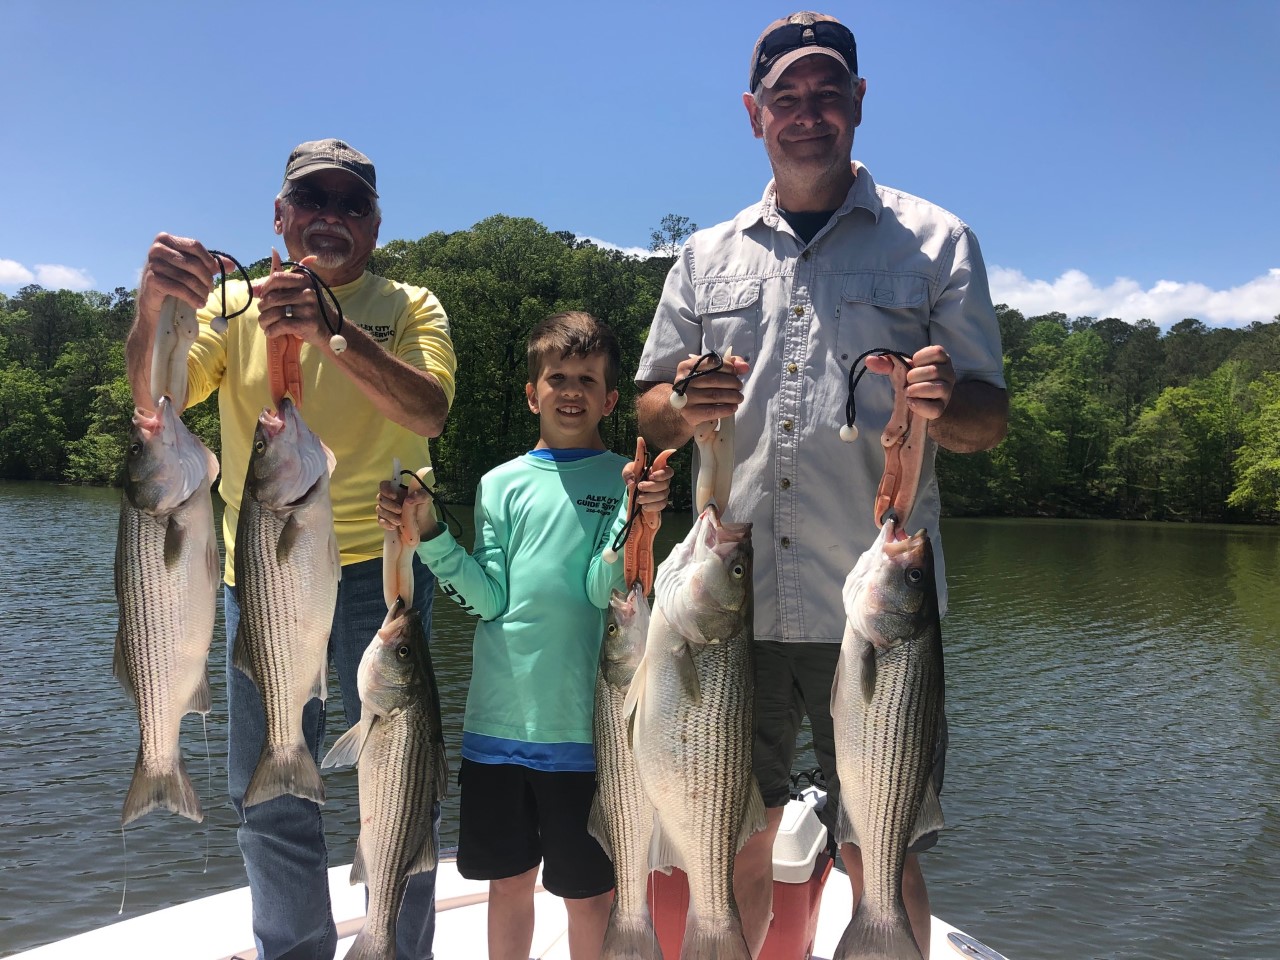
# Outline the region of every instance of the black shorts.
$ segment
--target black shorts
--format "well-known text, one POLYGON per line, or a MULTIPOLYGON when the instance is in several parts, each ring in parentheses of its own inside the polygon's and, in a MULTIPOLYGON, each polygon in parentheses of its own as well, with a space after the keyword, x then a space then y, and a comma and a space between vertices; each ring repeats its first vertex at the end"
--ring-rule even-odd
MULTIPOLYGON (((838 808, 839 778, 836 769, 834 728, 830 710, 831 689, 841 644, 760 641, 756 642, 755 728, 753 746, 753 766, 766 808, 784 806, 789 798, 791 769, 796 753, 796 741, 805 715, 809 719, 815 753, 826 784, 827 801, 819 817, 834 836, 838 808)), ((941 794, 945 768, 947 729, 944 715, 932 773, 935 789, 941 794)), ((922 852, 937 844, 937 831, 921 836, 908 850, 912 853, 922 852)))
POLYGON ((566 899, 584 899, 605 893, 614 888, 613 865, 596 840, 588 833, 587 825, 596 787, 596 774, 577 772, 545 772, 513 764, 483 764, 463 758, 460 769, 460 826, 457 864, 460 875, 472 880, 494 880, 517 876, 543 863, 542 886, 551 893, 566 899))

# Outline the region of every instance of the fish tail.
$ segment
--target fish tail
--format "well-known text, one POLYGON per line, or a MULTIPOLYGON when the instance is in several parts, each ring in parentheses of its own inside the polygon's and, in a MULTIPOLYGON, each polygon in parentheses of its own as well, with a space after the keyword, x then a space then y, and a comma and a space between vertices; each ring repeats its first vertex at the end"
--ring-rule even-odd
POLYGON ((699 925, 691 914, 686 927, 679 960, 751 960, 751 955, 740 924, 736 919, 729 925, 715 928, 699 925))
POLYGON ((145 769, 139 755, 122 812, 121 821, 122 828, 152 810, 161 806, 196 822, 203 821, 202 810, 195 790, 181 760, 165 770, 154 773, 145 769))
POLYGON ((375 931, 366 926, 356 937, 351 946, 345 954, 346 960, 396 960, 396 941, 393 933, 389 938, 384 931, 375 931))
POLYGON ((247 807, 289 794, 321 804, 325 802, 325 792, 318 766, 302 742, 279 750, 265 748, 246 790, 243 804, 247 807))
POLYGON ((663 960, 663 956, 652 921, 647 913, 639 920, 619 921, 615 916, 611 915, 602 946, 601 960, 663 960))
POLYGON ((922 960, 922 954, 915 940, 905 911, 896 911, 894 915, 886 918, 873 917, 860 903, 844 932, 833 955, 833 960, 910 960, 922 960))

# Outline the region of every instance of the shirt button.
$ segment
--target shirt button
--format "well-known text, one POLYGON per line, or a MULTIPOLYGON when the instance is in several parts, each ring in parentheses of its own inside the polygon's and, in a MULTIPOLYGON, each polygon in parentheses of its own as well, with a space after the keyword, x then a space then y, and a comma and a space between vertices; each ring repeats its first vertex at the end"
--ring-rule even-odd
POLYGON ((787 366, 788 373, 793 374, 797 373, 798 368, 797 364, 793 363, 789 363, 787 366))
POLYGON ((780 482, 780 487, 784 490, 789 489, 791 482, 788 478, 783 478, 780 482))
POLYGON ((804 312, 804 308, 801 306, 797 306, 793 308, 793 313, 797 316, 802 316, 804 312))
POLYGON ((793 424, 791 420, 786 420, 782 422, 783 429, 787 432, 791 432, 793 424))
POLYGON ((790 537, 781 537, 780 543, 783 548, 789 548, 791 544, 790 537))

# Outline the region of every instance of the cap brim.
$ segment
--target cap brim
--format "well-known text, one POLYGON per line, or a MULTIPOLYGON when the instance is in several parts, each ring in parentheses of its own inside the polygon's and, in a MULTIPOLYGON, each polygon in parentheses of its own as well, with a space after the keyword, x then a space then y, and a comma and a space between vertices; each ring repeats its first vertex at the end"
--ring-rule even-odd
POLYGON ((787 52, 778 58, 774 63, 768 73, 761 78, 760 83, 767 88, 772 88, 788 67, 801 58, 816 54, 826 55, 834 59, 848 72, 849 68, 845 58, 832 48, 812 45, 806 45, 787 52))
POLYGON ((293 181, 322 170, 333 169, 346 173, 360 181, 370 192, 375 199, 379 196, 374 186, 367 180, 348 167, 333 161, 322 159, 318 159, 301 165, 287 173, 285 181, 293 181))

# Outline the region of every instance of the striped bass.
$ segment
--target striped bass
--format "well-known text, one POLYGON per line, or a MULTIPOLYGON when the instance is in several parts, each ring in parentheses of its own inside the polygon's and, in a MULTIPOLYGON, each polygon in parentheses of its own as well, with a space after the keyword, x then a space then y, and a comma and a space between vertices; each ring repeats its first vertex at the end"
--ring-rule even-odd
POLYGON ((832 691, 831 710, 834 724, 841 805, 837 826, 837 842, 854 842, 861 848, 864 892, 839 943, 834 958, 887 958, 917 960, 921 957, 902 899, 902 873, 909 845, 924 834, 943 827, 941 807, 931 775, 943 717, 944 686, 943 657, 932 546, 925 530, 906 540, 894 539, 895 521, 890 519, 848 576, 842 592, 847 621, 832 691))
POLYGON ((396 925, 409 876, 436 868, 438 853, 433 825, 433 805, 445 795, 448 778, 438 692, 421 615, 398 600, 364 652, 357 674, 362 720, 339 739, 324 760, 324 767, 357 763, 361 827, 350 880, 367 884, 369 899, 365 925, 346 955, 349 960, 393 960, 396 956, 396 925))
POLYGON ((139 711, 140 743, 132 780, 121 815, 122 827, 159 806, 198 822, 204 815, 180 754, 179 731, 181 718, 189 712, 210 712, 207 660, 213 633, 220 566, 209 485, 219 472, 216 457, 185 427, 169 397, 161 397, 155 415, 135 412, 130 433, 113 579, 120 614, 112 670, 139 711))
POLYGON ((639 777, 656 810, 650 867, 678 866, 689 876, 690 904, 680 956, 684 960, 750 960, 731 883, 735 856, 747 838, 766 825, 766 814, 752 767, 754 668, 752 613, 752 555, 750 524, 722 524, 714 506, 703 511, 686 537, 659 567, 655 580, 655 600, 644 657, 627 697, 628 712, 633 714, 632 745, 639 777))
POLYGON ((614 863, 616 891, 602 947, 601 960, 663 960, 647 902, 650 840, 653 822, 653 807, 642 789, 629 741, 628 721, 624 712, 625 699, 644 653, 651 612, 640 582, 625 595, 615 590, 610 600, 595 689, 594 738, 598 786, 589 821, 589 830, 614 863))
POLYGON ((334 466, 334 456, 305 424, 290 399, 281 400, 278 415, 265 409, 256 428, 237 526, 234 568, 241 617, 233 652, 233 664, 257 684, 265 708, 266 732, 262 755, 245 792, 245 807, 288 793, 323 804, 325 795, 319 771, 306 743, 302 727, 303 708, 312 697, 326 698, 327 650, 340 576, 340 563, 329 492, 329 478, 334 466))

